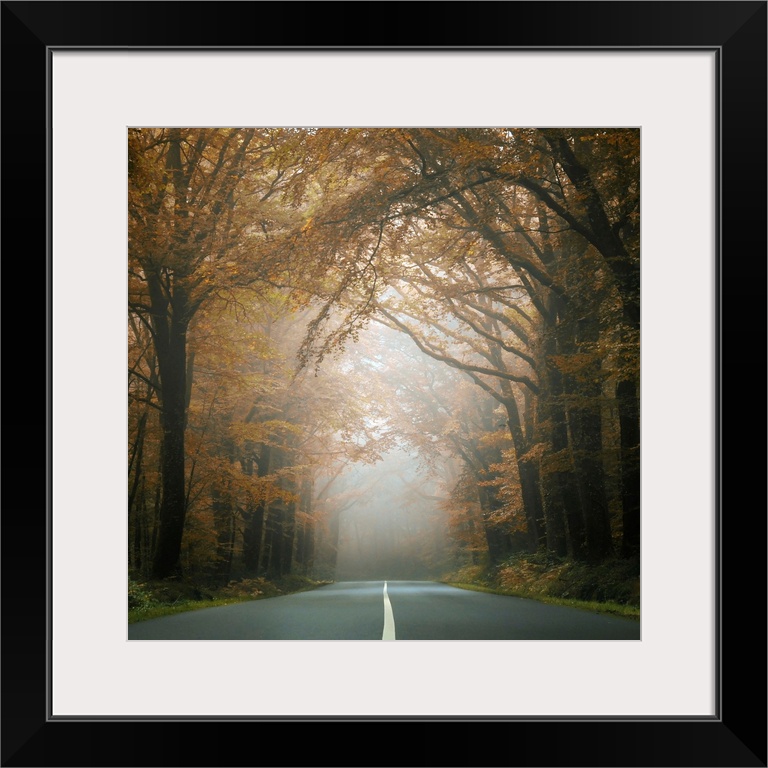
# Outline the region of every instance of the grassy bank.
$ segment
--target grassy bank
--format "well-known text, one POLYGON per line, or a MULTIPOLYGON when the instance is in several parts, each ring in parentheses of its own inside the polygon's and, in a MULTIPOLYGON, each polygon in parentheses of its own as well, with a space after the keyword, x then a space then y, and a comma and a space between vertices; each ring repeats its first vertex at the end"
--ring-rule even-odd
MULTIPOLYGON (((593 612, 640 619, 640 592, 639 561, 615 560, 593 565, 539 555, 517 554, 495 568, 482 565, 468 566, 444 576, 441 581, 460 588, 532 599, 547 603, 579 608, 593 612)), ((221 589, 178 580, 154 581, 129 580, 129 623, 195 610, 284 595, 313 589, 332 582, 314 580, 299 576, 289 576, 275 581, 262 578, 233 581, 221 589)))
POLYGON ((314 589, 330 582, 313 580, 302 576, 288 576, 280 579, 272 580, 261 578, 233 581, 221 589, 181 580, 150 581, 129 580, 128 597, 128 618, 130 623, 201 609, 278 596, 314 589))
POLYGON ((461 588, 533 599, 552 604, 580 608, 594 612, 640 619, 640 591, 639 560, 612 560, 594 565, 541 555, 517 554, 496 567, 479 565, 466 567, 444 577, 444 582, 461 588))

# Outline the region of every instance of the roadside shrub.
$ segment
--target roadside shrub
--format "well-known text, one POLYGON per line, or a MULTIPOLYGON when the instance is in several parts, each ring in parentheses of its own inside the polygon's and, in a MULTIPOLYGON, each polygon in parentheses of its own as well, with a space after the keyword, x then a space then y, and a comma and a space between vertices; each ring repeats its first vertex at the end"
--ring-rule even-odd
POLYGON ((543 596, 584 601, 609 602, 640 607, 640 578, 638 561, 617 559, 594 565, 554 557, 545 553, 514 555, 497 568, 496 584, 503 589, 533 596, 543 596))
POLYGON ((128 606, 129 610, 140 612, 144 612, 150 609, 156 602, 145 584, 133 580, 129 580, 128 591, 128 606))
POLYGON ((275 592, 274 586, 263 578, 252 578, 250 579, 242 579, 238 581, 234 580, 229 582, 226 587, 220 590, 221 596, 246 597, 256 597, 275 592))
POLYGON ((450 575, 449 580, 460 583, 484 585, 488 586, 493 582, 489 576, 487 564, 475 564, 464 566, 454 573, 450 575))

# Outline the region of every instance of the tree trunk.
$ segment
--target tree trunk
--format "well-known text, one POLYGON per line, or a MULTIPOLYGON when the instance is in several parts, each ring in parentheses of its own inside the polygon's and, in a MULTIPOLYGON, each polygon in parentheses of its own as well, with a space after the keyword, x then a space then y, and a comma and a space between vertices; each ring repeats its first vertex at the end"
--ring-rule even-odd
POLYGON ((230 578, 234 539, 233 534, 234 525, 233 502, 229 493, 222 494, 217 488, 212 490, 212 508, 216 533, 216 560, 214 570, 214 581, 221 586, 226 585, 230 578))
POLYGON ((296 508, 293 498, 296 488, 295 479, 290 472, 284 472, 291 465, 290 438, 289 444, 272 448, 272 457, 271 472, 284 471, 279 483, 281 491, 292 496, 288 498, 281 498, 270 503, 267 518, 266 540, 265 547, 268 552, 267 572, 270 577, 278 578, 291 572, 295 534, 296 508))
POLYGON ((129 517, 129 529, 133 526, 133 545, 129 550, 129 568, 139 572, 142 567, 142 554, 141 550, 142 532, 142 526, 141 515, 137 499, 139 488, 144 485, 143 464, 143 453, 145 433, 145 427, 147 419, 146 409, 140 416, 137 426, 137 432, 132 459, 129 465, 129 472, 133 472, 133 478, 129 491, 128 507, 129 517))
MULTIPOLYGON (((133 571, 137 573, 141 573, 143 566, 143 561, 142 544, 144 536, 144 525, 142 519, 142 513, 145 507, 143 496, 141 502, 133 508, 133 544, 132 551, 129 546, 129 571, 133 571)), ((142 478, 141 487, 145 485, 142 478)))
POLYGON ((564 528, 566 554, 577 560, 584 560, 586 547, 584 525, 584 516, 579 496, 577 479, 574 473, 569 446, 567 415, 563 403, 563 377, 556 365, 552 364, 551 357, 557 353, 556 334, 548 333, 546 344, 548 358, 542 368, 545 372, 547 387, 546 409, 550 424, 549 437, 552 452, 545 456, 546 475, 543 480, 546 507, 555 527, 552 538, 548 538, 548 549, 560 555, 563 550, 563 543, 559 538, 560 531, 564 528))
MULTIPOLYGON (((161 418, 162 432, 162 496, 157 543, 153 561, 153 576, 158 579, 181 575, 180 557, 186 510, 185 463, 186 379, 186 323, 173 315, 163 343, 156 343, 160 388, 159 393, 162 404, 161 418)), ((179 298, 179 303, 183 308, 184 301, 179 298)))
POLYGON ((143 469, 142 464, 146 422, 148 414, 146 409, 139 418, 137 426, 136 440, 134 446, 134 450, 129 467, 129 472, 133 472, 133 480, 129 492, 128 507, 130 511, 133 508, 136 495, 143 469))
POLYGON ((269 505, 269 509, 267 515, 265 541, 265 552, 267 559, 267 565, 266 572, 268 577, 272 578, 279 577, 282 573, 282 563, 283 551, 282 544, 283 522, 283 516, 284 510, 282 502, 274 502, 269 505))
POLYGON ((248 502, 245 512, 246 523, 243 534, 243 565, 246 572, 251 575, 256 576, 259 572, 261 564, 263 547, 262 543, 266 513, 266 505, 263 501, 259 501, 255 504, 248 502))
MULTIPOLYGON (((245 512, 245 526, 243 540, 243 562, 246 572, 253 575, 258 574, 262 558, 262 541, 266 512, 266 504, 262 496, 254 505, 249 504, 245 512)), ((261 478, 266 476, 270 471, 271 459, 271 448, 267 445, 261 445, 261 450, 256 461, 257 476, 261 478)))
POLYGON ((586 358, 588 362, 579 362, 578 372, 563 377, 564 386, 570 405, 567 410, 571 449, 584 521, 587 559, 594 562, 602 560, 610 554, 612 549, 611 529, 605 487, 605 479, 602 458, 602 429, 600 361, 592 348, 599 340, 599 324, 596 316, 591 314, 564 329, 568 337, 564 345, 568 350, 586 358))
POLYGON ((611 530, 605 493, 604 474, 601 456, 600 430, 600 416, 591 407, 574 407, 570 409, 569 418, 574 460, 577 470, 577 480, 582 509, 584 510, 584 524, 586 536, 586 556, 591 561, 599 561, 611 554, 611 530))
POLYGON ((484 532, 489 555, 490 564, 498 564, 509 554, 508 542, 505 535, 493 521, 490 516, 500 507, 491 488, 480 486, 478 487, 484 532))
POLYGON ((638 554, 640 549, 640 434, 639 404, 636 381, 623 380, 618 383, 617 390, 621 436, 621 486, 623 513, 623 527, 621 553, 623 557, 632 557, 638 554))
MULTIPOLYGON (((281 516, 280 541, 280 576, 289 574, 293 572, 294 562, 294 550, 296 541, 296 500, 291 500, 284 503, 281 516)), ((296 490, 296 484, 295 479, 292 475, 287 481, 287 489, 293 494, 296 490)))
POLYGON ((337 567, 338 559, 339 541, 341 525, 340 512, 335 512, 331 514, 329 522, 329 543, 328 548, 329 552, 328 563, 329 572, 335 576, 337 567))
POLYGON ((310 518, 312 495, 312 480, 305 476, 301 484, 300 510, 303 514, 301 523, 297 525, 296 536, 296 563, 300 572, 304 575, 309 575, 311 572, 313 544, 313 522, 310 518))
POLYGON ((528 448, 528 442, 524 435, 515 398, 512 396, 505 399, 504 404, 508 418, 508 425, 514 446, 517 459, 517 465, 524 510, 528 532, 530 552, 534 552, 546 543, 546 528, 538 467, 535 462, 521 460, 528 448))
POLYGON ((565 521, 565 507, 562 495, 562 490, 555 477, 550 476, 543 486, 543 498, 546 526, 546 547, 547 551, 559 557, 565 557, 568 552, 568 542, 565 521))

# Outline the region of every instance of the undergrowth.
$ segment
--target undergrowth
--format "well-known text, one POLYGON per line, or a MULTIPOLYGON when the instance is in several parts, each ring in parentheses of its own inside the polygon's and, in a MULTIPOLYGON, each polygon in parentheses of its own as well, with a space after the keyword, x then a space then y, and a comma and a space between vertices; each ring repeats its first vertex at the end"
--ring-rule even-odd
POLYGON ((582 608, 596 612, 640 618, 640 584, 639 559, 613 559, 597 564, 590 564, 544 554, 517 553, 497 566, 479 565, 466 566, 444 577, 442 581, 465 588, 535 599, 549 603, 582 608))
POLYGON ((313 580, 303 576, 290 575, 269 581, 264 577, 234 580, 222 587, 213 587, 197 584, 179 579, 173 579, 157 581, 129 579, 128 588, 128 619, 132 623, 188 611, 221 606, 241 602, 290 594, 316 588, 330 582, 313 580))

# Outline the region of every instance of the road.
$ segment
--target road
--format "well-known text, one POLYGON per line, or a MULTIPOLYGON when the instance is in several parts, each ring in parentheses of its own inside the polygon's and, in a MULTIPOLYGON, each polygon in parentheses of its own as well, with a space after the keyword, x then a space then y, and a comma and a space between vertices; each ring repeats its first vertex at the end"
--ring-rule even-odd
POLYGON ((604 640, 640 640, 640 623, 634 620, 600 615, 579 609, 548 605, 531 600, 459 589, 433 582, 398 581, 390 582, 336 582, 312 591, 184 613, 129 625, 128 640, 604 640))

